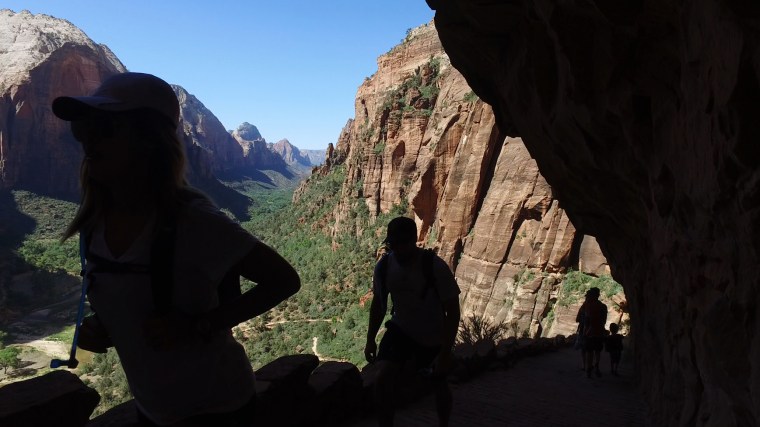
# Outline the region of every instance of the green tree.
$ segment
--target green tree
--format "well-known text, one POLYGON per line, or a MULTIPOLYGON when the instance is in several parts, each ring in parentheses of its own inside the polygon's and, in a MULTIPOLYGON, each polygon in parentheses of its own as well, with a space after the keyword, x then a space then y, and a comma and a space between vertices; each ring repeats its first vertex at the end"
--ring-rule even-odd
POLYGON ((20 360, 19 355, 22 351, 17 347, 7 347, 0 350, 0 367, 4 369, 4 373, 7 374, 8 368, 14 369, 18 368, 20 364, 20 360))

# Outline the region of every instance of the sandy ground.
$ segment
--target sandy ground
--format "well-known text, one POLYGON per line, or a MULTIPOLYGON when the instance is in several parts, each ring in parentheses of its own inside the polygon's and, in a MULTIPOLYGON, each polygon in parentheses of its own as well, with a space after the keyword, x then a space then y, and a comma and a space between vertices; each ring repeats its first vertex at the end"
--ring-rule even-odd
POLYGON ((70 349, 70 344, 42 339, 36 339, 23 344, 14 345, 22 349, 20 356, 21 362, 19 367, 15 370, 8 370, 7 374, 2 370, 0 370, 0 386, 12 382, 25 379, 36 375, 45 372, 49 367, 51 359, 56 358, 60 358, 67 359, 70 349))

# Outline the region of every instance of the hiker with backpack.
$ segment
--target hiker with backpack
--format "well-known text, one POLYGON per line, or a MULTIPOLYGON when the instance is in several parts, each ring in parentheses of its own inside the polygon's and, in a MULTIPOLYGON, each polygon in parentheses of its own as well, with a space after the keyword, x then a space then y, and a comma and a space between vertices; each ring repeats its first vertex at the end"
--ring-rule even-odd
POLYGON ((65 239, 79 233, 83 264, 84 288, 94 314, 86 318, 76 334, 80 348, 101 353, 112 345, 118 354, 136 404, 140 425, 151 426, 186 425, 223 426, 252 425, 255 402, 255 381, 251 365, 241 344, 234 339, 230 328, 269 310, 300 289, 300 278, 288 262, 221 212, 205 195, 188 185, 185 176, 185 156, 183 144, 177 135, 180 105, 170 84, 150 74, 124 73, 107 78, 92 96, 55 98, 52 107, 55 115, 71 123, 71 131, 84 150, 80 176, 82 197, 79 209, 64 234, 65 239), (250 279, 258 285, 241 295, 239 276, 250 279))
POLYGON ((441 427, 448 425, 452 404, 452 397, 446 377, 451 361, 451 352, 458 330, 460 317, 459 298, 460 290, 448 265, 430 250, 416 247, 417 231, 414 220, 404 217, 396 217, 388 224, 385 242, 389 251, 376 265, 373 278, 373 297, 371 305, 365 355, 368 362, 377 364, 378 374, 374 390, 376 415, 380 426, 392 426, 394 415, 394 397, 401 377, 413 371, 433 380, 435 387, 437 411, 441 427), (392 298, 391 318, 385 325, 386 329, 378 349, 376 338, 388 309, 388 295, 392 298))

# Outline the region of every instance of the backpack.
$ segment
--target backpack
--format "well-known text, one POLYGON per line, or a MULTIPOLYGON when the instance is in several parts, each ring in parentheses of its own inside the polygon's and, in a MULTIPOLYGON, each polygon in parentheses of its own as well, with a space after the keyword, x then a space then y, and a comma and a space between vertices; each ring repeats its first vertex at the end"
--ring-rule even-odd
MULTIPOLYGON (((423 292, 420 296, 421 300, 425 298, 430 289, 437 293, 435 286, 434 264, 435 254, 433 250, 429 249, 425 249, 422 254, 422 270, 425 281, 423 292)), ((380 289, 382 301, 386 301, 389 294, 386 283, 388 266, 388 257, 390 253, 387 253, 382 256, 377 265, 377 274, 380 285, 380 289)), ((395 314, 395 307, 391 306, 391 315, 395 314)))

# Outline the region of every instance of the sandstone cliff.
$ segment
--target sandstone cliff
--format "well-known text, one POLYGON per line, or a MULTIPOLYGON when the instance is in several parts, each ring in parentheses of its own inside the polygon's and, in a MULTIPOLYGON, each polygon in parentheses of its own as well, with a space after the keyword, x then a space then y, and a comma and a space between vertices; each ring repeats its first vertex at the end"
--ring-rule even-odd
MULTIPOLYGON (((419 227, 421 244, 435 249, 454 271, 461 289, 464 315, 484 316, 494 323, 510 323, 512 333, 522 335, 570 334, 576 330, 575 316, 580 300, 554 313, 562 276, 570 268, 591 266, 587 272, 606 275, 604 260, 593 238, 585 239, 572 225, 520 138, 509 138, 498 130, 492 108, 476 97, 460 73, 451 66, 432 23, 412 30, 403 43, 378 59, 378 71, 358 88, 355 104, 356 116, 347 125, 321 173, 336 165, 345 164, 347 178, 343 186, 341 201, 335 212, 334 233, 349 230, 364 232, 355 223, 351 211, 357 199, 366 204, 371 216, 391 212, 408 212, 413 214, 419 227)), ((369 230, 382 236, 383 230, 369 230)))
POLYGON ((459 0, 427 0, 436 11, 435 22, 448 55, 479 96, 494 106, 497 124, 503 132, 523 140, 573 223, 581 232, 595 236, 628 297, 642 388, 649 401, 653 425, 684 425, 747 426, 760 424, 760 329, 758 279, 760 244, 760 200, 757 196, 760 171, 758 112, 760 95, 759 7, 757 2, 704 0, 592 1, 536 2, 519 0, 506 3, 459 0))
POLYGON ((197 155, 202 156, 203 160, 193 161, 195 169, 207 164, 208 170, 203 174, 208 176, 244 167, 245 160, 243 147, 234 139, 212 112, 207 109, 196 97, 190 94, 183 87, 172 85, 180 103, 180 111, 182 122, 179 134, 184 136, 187 142, 186 147, 197 147, 199 152, 197 155))
POLYGON ((94 43, 80 30, 68 22, 45 15, 33 15, 28 12, 14 13, 8 9, 0 11, 0 115, 3 119, 0 123, 0 189, 18 188, 77 200, 79 163, 82 149, 71 136, 66 123, 55 118, 49 108, 55 97, 75 93, 91 93, 105 77, 114 73, 122 72, 126 69, 107 47, 94 43))

